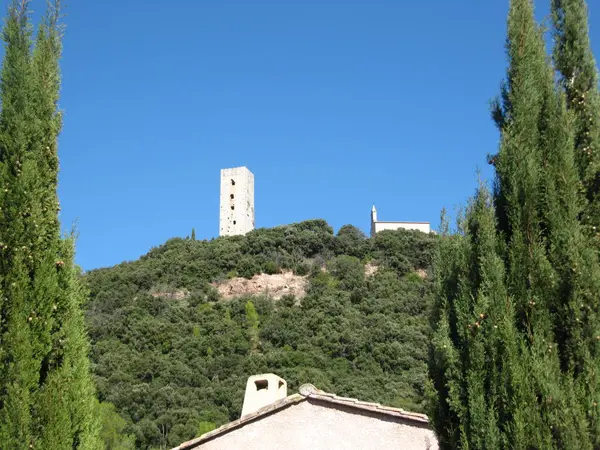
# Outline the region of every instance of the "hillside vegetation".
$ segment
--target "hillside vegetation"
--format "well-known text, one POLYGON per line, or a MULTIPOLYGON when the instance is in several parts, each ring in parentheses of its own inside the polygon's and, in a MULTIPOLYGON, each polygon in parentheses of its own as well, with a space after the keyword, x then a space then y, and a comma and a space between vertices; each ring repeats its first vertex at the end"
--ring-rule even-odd
POLYGON ((247 376, 271 371, 287 379, 291 393, 306 382, 339 394, 422 412, 429 333, 428 314, 433 292, 430 271, 437 236, 407 231, 386 231, 369 240, 354 226, 343 226, 336 236, 326 222, 319 219, 286 226, 256 230, 245 236, 222 238, 208 241, 174 238, 135 261, 93 271, 85 276, 91 292, 86 315, 93 346, 92 361, 101 401, 112 404, 127 423, 124 431, 134 437, 137 449, 169 448, 226 422, 239 418, 247 376), (265 295, 224 300, 212 283, 239 276, 250 278, 259 273, 272 274, 288 269, 309 279, 306 296, 301 299, 288 295, 276 300, 265 295), (365 275, 365 264, 378 266, 374 274, 365 275), (155 295, 164 292, 185 292, 185 295, 155 295))

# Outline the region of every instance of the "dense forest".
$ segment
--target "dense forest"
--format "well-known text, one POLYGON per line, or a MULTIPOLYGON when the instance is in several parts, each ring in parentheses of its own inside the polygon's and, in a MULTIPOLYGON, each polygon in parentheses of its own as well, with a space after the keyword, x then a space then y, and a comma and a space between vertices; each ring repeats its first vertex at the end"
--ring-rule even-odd
POLYGON ((429 333, 428 311, 433 300, 432 262, 438 236, 405 230, 383 232, 368 240, 360 230, 347 224, 336 233, 324 220, 313 220, 287 226, 255 230, 245 235, 197 242, 194 237, 171 239, 138 260, 85 274, 91 297, 85 308, 92 343, 92 365, 104 411, 104 439, 115 448, 130 448, 133 444, 140 449, 169 448, 240 416, 247 376, 271 371, 287 379, 291 393, 301 384, 310 382, 326 391, 423 412, 429 333), (309 280, 306 296, 300 299, 290 295, 277 300, 266 295, 226 300, 220 296, 214 284, 238 276, 249 278, 258 273, 274 274, 287 269, 309 280), (187 296, 167 298, 151 294, 179 290, 187 296), (365 264, 377 269, 372 273, 365 273, 365 264))

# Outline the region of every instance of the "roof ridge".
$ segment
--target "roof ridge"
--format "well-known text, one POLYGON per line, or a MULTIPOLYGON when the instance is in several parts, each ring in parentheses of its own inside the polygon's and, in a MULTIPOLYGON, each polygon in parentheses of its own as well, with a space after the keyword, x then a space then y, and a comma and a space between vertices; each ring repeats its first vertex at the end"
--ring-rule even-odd
POLYGON ((411 420, 414 420, 425 423, 429 423, 429 419, 427 415, 409 411, 400 408, 383 405, 379 403, 362 401, 355 398, 338 396, 338 395, 320 390, 310 384, 301 386, 300 394, 306 397, 334 403, 343 404, 361 409, 397 416, 411 420))

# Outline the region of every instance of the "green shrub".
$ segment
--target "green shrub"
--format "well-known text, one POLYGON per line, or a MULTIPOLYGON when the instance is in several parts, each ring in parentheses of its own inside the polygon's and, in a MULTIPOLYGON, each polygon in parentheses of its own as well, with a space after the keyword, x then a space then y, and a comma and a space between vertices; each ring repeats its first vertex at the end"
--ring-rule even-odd
POLYGON ((360 260, 352 256, 342 255, 332 259, 328 264, 327 267, 330 273, 340 281, 340 288, 347 290, 351 290, 359 287, 363 285, 365 276, 364 267, 360 260))
POLYGON ((273 261, 265 261, 262 266, 262 272, 271 275, 279 273, 279 268, 277 264, 273 261))
POLYGON ((294 269, 294 273, 297 275, 301 276, 305 276, 309 274, 311 269, 311 267, 308 263, 304 262, 301 263, 296 265, 294 269))

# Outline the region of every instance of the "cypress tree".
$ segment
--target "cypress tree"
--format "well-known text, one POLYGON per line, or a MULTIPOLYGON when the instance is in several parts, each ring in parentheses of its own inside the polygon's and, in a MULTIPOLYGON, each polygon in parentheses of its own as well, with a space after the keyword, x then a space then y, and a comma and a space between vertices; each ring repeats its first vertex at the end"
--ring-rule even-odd
POLYGON ((5 52, 0 83, 2 106, 0 114, 0 247, 1 339, 0 362, 0 448, 99 449, 93 409, 94 391, 87 358, 88 345, 80 306, 85 294, 79 283, 73 262, 73 239, 60 239, 59 206, 56 192, 58 173, 57 140, 61 127, 61 117, 57 110, 60 84, 59 60, 61 52, 61 33, 59 23, 59 2, 48 3, 48 11, 38 31, 33 52, 31 27, 28 18, 28 0, 14 1, 10 5, 4 30, 5 52))
POLYGON ((575 159, 582 186, 584 200, 582 217, 587 233, 595 238, 596 245, 600 246, 600 113, 600 94, 598 88, 598 72, 590 44, 587 10, 585 0, 552 0, 552 13, 554 28, 554 39, 553 60, 559 75, 560 85, 566 96, 567 105, 574 117, 574 139, 575 159))
POLYGON ((251 352, 256 352, 258 348, 259 342, 259 317, 254 305, 252 301, 249 300, 245 305, 246 319, 248 326, 247 330, 250 347, 251 352))
POLYGON ((600 284, 599 264, 579 219, 581 207, 579 191, 580 179, 573 149, 576 132, 566 106, 566 97, 555 89, 553 70, 546 56, 542 32, 535 22, 531 0, 512 0, 509 9, 507 48, 509 68, 501 99, 494 105, 493 116, 501 132, 500 151, 492 159, 497 171, 492 202, 484 188, 480 187, 457 236, 443 236, 438 263, 438 298, 433 324, 435 330, 430 362, 432 386, 432 417, 443 448, 598 448, 598 344, 597 307, 600 284))
MULTIPOLYGON (((511 386, 510 379, 503 383, 502 377, 509 375, 500 370, 502 364, 513 368, 517 337, 512 326, 510 310, 502 308, 506 295, 503 263, 499 256, 495 233, 495 218, 489 194, 485 188, 481 188, 467 210, 466 217, 460 221, 458 234, 449 235, 447 223, 443 222, 443 230, 436 263, 436 280, 439 296, 435 308, 433 324, 435 329, 430 362, 430 372, 434 390, 434 403, 437 407, 432 409, 431 415, 442 448, 499 448, 501 440, 502 418, 506 416, 499 401, 502 389, 511 386), (509 334, 508 347, 499 346, 501 334, 509 334)), ((520 383, 512 383, 515 389, 519 389, 520 383)))
POLYGON ((33 442, 32 393, 36 388, 40 363, 33 358, 34 334, 31 326, 29 302, 28 251, 27 243, 32 240, 30 227, 24 213, 29 210, 30 198, 25 194, 36 174, 31 159, 26 159, 28 143, 27 129, 30 124, 31 70, 30 46, 31 42, 31 31, 26 15, 26 6, 13 2, 10 7, 3 34, 5 53, 0 82, 0 95, 2 102, 2 109, 0 113, 0 209, 0 238, 2 253, 0 260, 0 276, 2 300, 2 329, 0 393, 0 440, 5 448, 25 449, 33 442))

